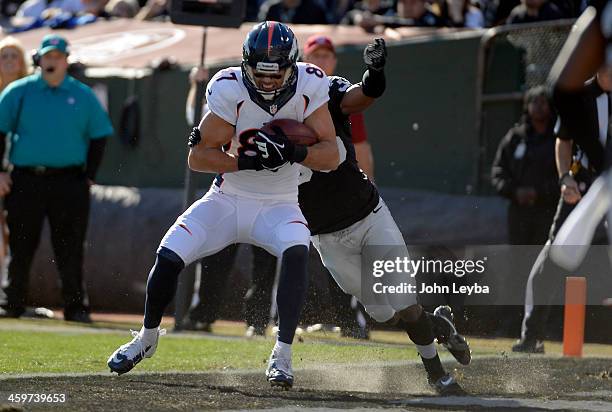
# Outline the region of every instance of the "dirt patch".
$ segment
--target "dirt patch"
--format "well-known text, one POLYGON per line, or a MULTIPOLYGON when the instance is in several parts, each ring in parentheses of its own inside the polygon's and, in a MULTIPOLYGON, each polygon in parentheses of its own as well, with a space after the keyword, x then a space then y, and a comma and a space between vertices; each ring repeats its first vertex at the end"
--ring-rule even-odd
POLYGON ((433 394, 425 382, 425 375, 420 365, 413 363, 356 366, 322 365, 318 368, 296 371, 296 387, 290 391, 274 390, 269 387, 261 371, 229 371, 195 374, 172 373, 156 374, 127 374, 120 377, 110 375, 52 376, 33 376, 17 378, 1 378, 0 383, 2 397, 10 393, 66 393, 68 400, 64 405, 25 405, 28 410, 60 408, 75 411, 156 410, 190 410, 199 409, 230 410, 261 409, 292 410, 337 408, 354 409, 407 408, 414 410, 489 410, 493 407, 502 410, 612 410, 612 380, 608 377, 612 367, 612 359, 572 359, 535 357, 499 357, 475 359, 472 365, 455 369, 454 373, 471 396, 464 398, 451 398, 441 399, 433 394))

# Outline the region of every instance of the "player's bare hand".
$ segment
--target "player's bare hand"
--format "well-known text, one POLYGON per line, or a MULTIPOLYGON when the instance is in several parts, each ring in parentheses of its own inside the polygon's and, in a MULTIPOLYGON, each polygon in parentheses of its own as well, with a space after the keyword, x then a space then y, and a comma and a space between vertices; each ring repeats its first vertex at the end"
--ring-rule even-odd
POLYGON ((206 82, 209 78, 209 70, 201 66, 197 66, 199 67, 193 67, 190 72, 189 77, 190 84, 194 84, 198 82, 206 82))
POLYGON ((535 202, 537 198, 537 194, 536 190, 532 187, 518 187, 515 193, 515 198, 519 205, 524 206, 532 206, 535 202))
POLYGON ((9 173, 3 172, 1 173, 0 174, 0 197, 2 197, 10 193, 12 184, 12 180, 9 173))
POLYGON ((570 204, 576 204, 581 198, 581 194, 579 190, 578 184, 572 176, 567 176, 562 180, 561 191, 561 195, 565 203, 570 204))

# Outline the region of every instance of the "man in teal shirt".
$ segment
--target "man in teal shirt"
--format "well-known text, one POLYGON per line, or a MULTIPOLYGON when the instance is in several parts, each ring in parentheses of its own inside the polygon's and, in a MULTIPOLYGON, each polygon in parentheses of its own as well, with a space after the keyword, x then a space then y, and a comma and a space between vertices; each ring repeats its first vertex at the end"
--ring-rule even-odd
POLYGON ((8 300, 0 310, 0 317, 20 317, 25 309, 29 273, 33 257, 39 241, 44 219, 48 218, 51 230, 51 239, 62 283, 64 303, 64 318, 71 321, 90 322, 88 303, 83 286, 83 264, 84 244, 89 214, 89 190, 102 159, 106 138, 113 134, 113 129, 107 114, 90 88, 67 74, 68 64, 68 45, 65 39, 57 35, 46 35, 33 60, 40 70, 33 74, 10 84, 0 96, 0 154, 4 154, 6 137, 10 138, 9 171, 0 172, 0 195, 5 197, 11 256, 8 272, 8 286, 4 289, 8 300))

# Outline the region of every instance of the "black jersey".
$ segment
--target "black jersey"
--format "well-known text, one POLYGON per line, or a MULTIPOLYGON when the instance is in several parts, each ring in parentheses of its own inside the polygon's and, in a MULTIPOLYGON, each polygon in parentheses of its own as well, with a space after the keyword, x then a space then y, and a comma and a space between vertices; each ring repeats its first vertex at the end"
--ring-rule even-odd
POLYGON ((342 77, 330 76, 329 100, 328 106, 335 127, 336 135, 341 138, 346 150, 346 158, 336 170, 328 173, 304 169, 306 181, 299 186, 299 204, 313 235, 334 232, 345 228, 359 221, 369 214, 376 206, 380 198, 376 188, 358 166, 351 134, 351 127, 349 116, 342 113, 341 102, 351 83, 342 77))

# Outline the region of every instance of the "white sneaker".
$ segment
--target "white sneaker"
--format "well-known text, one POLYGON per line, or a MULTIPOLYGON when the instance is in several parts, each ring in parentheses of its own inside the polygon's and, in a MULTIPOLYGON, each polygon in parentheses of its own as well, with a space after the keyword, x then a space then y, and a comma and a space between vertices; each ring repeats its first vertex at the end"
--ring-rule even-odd
POLYGON ((292 363, 290 358, 284 358, 278 357, 274 350, 273 350, 269 360, 266 372, 267 379, 271 384, 273 386, 279 386, 288 389, 292 387, 294 379, 292 371, 292 363))
POLYGON ((120 375, 128 372, 132 369, 144 358, 148 358, 152 357, 156 350, 159 338, 161 336, 166 334, 166 329, 159 329, 154 343, 150 345, 145 345, 139 331, 130 330, 133 337, 131 341, 119 347, 108 359, 107 364, 112 372, 116 372, 120 375))

